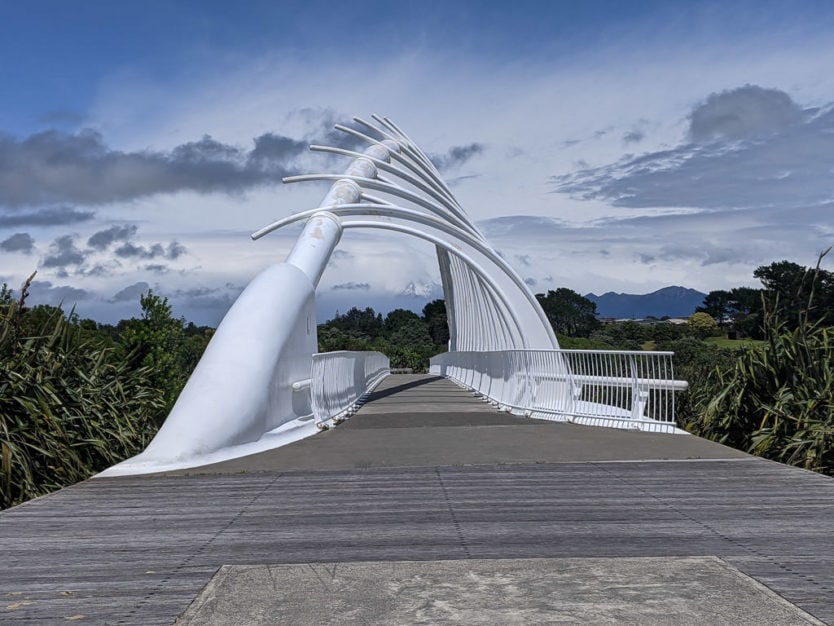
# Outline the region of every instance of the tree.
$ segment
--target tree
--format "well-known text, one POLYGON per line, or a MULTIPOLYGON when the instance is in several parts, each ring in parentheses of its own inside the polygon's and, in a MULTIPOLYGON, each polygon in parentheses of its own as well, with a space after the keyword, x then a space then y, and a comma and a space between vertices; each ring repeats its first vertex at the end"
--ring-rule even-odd
POLYGON ((731 299, 730 303, 731 329, 739 335, 760 339, 764 337, 762 326, 763 315, 762 290, 748 287, 737 287, 730 291, 731 299))
POLYGON ((536 297, 556 332, 565 335, 573 337, 588 337, 602 325, 596 318, 596 304, 568 288, 560 288, 545 294, 537 294, 536 297))
POLYGON ((708 293, 705 297, 702 305, 696 308, 696 312, 703 312, 708 314, 722 327, 728 324, 731 320, 732 300, 732 296, 729 291, 721 290, 715 290, 708 293))
POLYGON ((422 312, 423 318, 427 325, 433 342, 437 346, 445 348, 448 344, 450 337, 448 322, 447 310, 444 299, 437 299, 425 305, 422 312))
POLYGON ((702 338, 704 338, 715 334, 719 327, 716 321, 707 313, 700 311, 692 314, 688 319, 688 326, 695 336, 702 338))
POLYGON ((350 335, 363 338, 368 341, 379 336, 382 332, 384 325, 382 315, 375 312, 373 308, 368 307, 363 310, 353 307, 341 316, 338 311, 332 320, 328 321, 326 325, 340 330, 350 335))
POLYGON ((168 414, 200 357, 205 346, 191 341, 184 331, 186 320, 174 318, 167 298, 158 296, 150 290, 140 297, 143 318, 127 320, 119 336, 119 344, 124 358, 134 369, 149 368, 152 385, 164 392, 165 409, 159 417, 160 423, 168 414))
POLYGON ((802 318, 812 322, 823 320, 827 324, 834 323, 834 313, 831 308, 834 303, 834 273, 818 268, 814 270, 789 261, 785 260, 758 267, 754 272, 754 277, 758 278, 764 286, 769 308, 792 329, 797 328, 802 318))
POLYGON ((400 308, 390 311, 385 318, 384 323, 384 335, 389 338, 397 331, 404 328, 420 326, 421 330, 425 330, 426 337, 429 334, 425 323, 420 316, 412 311, 400 308))

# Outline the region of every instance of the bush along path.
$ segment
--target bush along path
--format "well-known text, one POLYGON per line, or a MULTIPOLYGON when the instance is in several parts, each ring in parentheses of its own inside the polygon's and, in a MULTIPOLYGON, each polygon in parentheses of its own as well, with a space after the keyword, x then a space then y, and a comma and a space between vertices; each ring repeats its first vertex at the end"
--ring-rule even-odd
POLYGON ((190 371, 175 371, 176 367, 192 367, 200 355, 189 354, 201 348, 183 332, 184 323, 162 324, 159 319, 167 310, 167 301, 148 293, 142 320, 131 320, 125 335, 127 345, 112 338, 109 332, 96 330, 94 324, 54 307, 27 308, 25 304, 31 276, 17 301, 5 286, 0 291, 0 509, 79 481, 143 450, 156 432, 190 371), (186 353, 176 364, 166 360, 164 372, 155 360, 154 331, 161 329, 169 354, 186 353), (177 384, 159 385, 159 374, 169 375, 177 384), (170 335, 179 326, 181 337, 175 342, 170 335))
MULTIPOLYGON (((760 456, 828 474, 834 474, 834 345, 832 328, 823 325, 823 318, 815 310, 814 291, 812 287, 807 302, 796 312, 797 320, 787 320, 782 308, 775 306, 766 312, 764 327, 766 341, 763 346, 743 351, 730 368, 716 368, 711 375, 712 387, 718 389, 717 394, 699 398, 700 417, 688 425, 694 433, 760 456)), ((821 254, 814 272, 808 272, 808 282, 813 285, 817 281, 820 263, 830 249, 821 254)))

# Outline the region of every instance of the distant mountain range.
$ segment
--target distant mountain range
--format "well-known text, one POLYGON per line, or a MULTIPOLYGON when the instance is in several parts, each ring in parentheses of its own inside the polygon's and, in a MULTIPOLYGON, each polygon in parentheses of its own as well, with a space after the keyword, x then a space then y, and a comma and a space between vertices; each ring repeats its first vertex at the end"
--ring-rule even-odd
POLYGON ((666 316, 676 318, 688 317, 695 312, 696 307, 701 306, 706 295, 696 290, 677 286, 672 286, 663 288, 651 293, 642 295, 608 292, 600 296, 592 293, 583 296, 596 304, 598 316, 606 318, 632 318, 637 319, 649 317, 660 318, 666 316))

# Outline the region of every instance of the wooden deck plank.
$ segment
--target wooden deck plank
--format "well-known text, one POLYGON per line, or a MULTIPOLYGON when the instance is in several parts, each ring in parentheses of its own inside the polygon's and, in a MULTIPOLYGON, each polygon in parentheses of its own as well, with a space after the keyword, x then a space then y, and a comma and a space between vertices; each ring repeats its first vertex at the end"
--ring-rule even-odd
MULTIPOLYGON (((64 623, 67 616, 84 615, 86 623, 137 624, 173 622, 222 564, 246 564, 547 557, 719 556, 819 618, 834 624, 834 479, 746 456, 720 460, 532 463, 378 467, 285 468, 280 471, 129 477, 91 480, 0 513, 0 623, 64 623)), ((366 427, 353 429, 354 434, 373 433, 385 424, 379 411, 366 427)), ((408 427, 401 420, 391 430, 408 437, 408 427)), ((406 390, 415 398, 428 391, 414 386, 406 390)), ((385 395, 389 409, 402 399, 385 395)))
POLYGON ((8 568, 0 581, 0 596, 11 606, 21 594, 30 596, 32 604, 0 613, 3 619, 60 620, 71 613, 128 623, 159 619, 162 605, 169 611, 164 620, 173 621, 221 564, 283 563, 480 558, 656 556, 718 555, 821 619, 831 619, 834 605, 834 536, 834 480, 762 461, 740 462, 734 461, 455 467, 353 471, 323 471, 260 475, 259 489, 252 489, 247 475, 113 479, 92 481, 0 514, 0 546, 8 568), (111 502, 106 516, 87 515, 91 508, 100 510, 103 498, 111 502), (168 599, 162 604, 146 602, 147 594, 168 599), (60 596, 60 591, 78 591, 78 596, 60 596), (137 494, 129 486, 140 482, 137 494))

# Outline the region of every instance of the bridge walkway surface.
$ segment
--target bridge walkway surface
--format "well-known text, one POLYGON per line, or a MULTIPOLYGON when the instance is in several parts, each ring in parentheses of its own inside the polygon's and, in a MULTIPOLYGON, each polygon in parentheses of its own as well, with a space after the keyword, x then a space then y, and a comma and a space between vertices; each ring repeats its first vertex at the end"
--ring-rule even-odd
POLYGON ((834 622, 834 479, 756 458, 692 436, 639 433, 530 420, 501 413, 442 378, 413 375, 388 377, 353 418, 334 429, 276 450, 210 466, 163 475, 92 479, 0 513, 0 623, 164 624, 178 621, 189 624, 510 623, 667 623, 790 624, 834 622))

